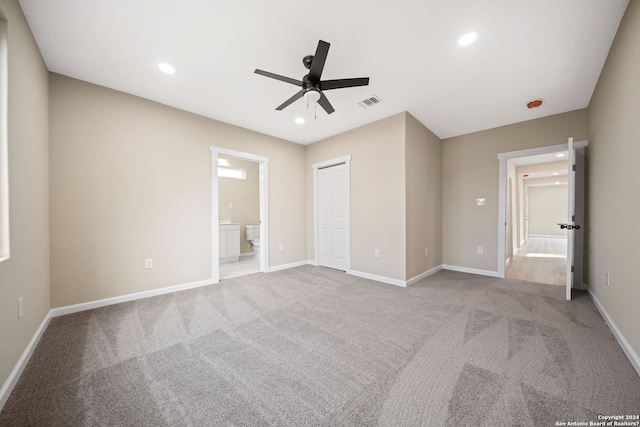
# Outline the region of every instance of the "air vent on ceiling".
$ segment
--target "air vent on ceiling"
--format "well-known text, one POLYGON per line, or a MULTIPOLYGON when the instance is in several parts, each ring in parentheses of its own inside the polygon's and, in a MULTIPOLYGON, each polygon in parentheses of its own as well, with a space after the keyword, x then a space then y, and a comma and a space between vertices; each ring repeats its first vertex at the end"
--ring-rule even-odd
POLYGON ((357 103, 360 107, 365 108, 371 107, 378 104, 382 102, 382 101, 376 94, 371 97, 363 100, 357 103))

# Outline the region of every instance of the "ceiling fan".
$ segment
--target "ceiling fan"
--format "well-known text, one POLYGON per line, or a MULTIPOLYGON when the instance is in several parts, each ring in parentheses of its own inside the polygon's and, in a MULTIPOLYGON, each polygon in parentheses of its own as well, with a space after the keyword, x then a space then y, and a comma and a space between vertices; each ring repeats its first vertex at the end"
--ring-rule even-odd
POLYGON ((276 110, 282 110, 298 99, 304 97, 308 103, 317 102, 329 114, 333 113, 335 110, 322 91, 337 89, 369 85, 369 78, 357 78, 330 80, 321 80, 322 73, 327 57, 330 44, 324 41, 320 40, 316 50, 315 55, 308 55, 303 58, 303 64, 310 72, 300 80, 297 80, 258 69, 254 73, 261 75, 295 85, 303 88, 286 101, 276 108, 276 110))

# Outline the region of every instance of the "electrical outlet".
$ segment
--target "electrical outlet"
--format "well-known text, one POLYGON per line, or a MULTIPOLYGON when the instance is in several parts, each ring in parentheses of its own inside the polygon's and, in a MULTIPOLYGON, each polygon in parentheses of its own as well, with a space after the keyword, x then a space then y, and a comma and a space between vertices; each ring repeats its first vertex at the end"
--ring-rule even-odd
POLYGON ((429 254, 428 248, 425 248, 425 256, 428 256, 429 254))
POLYGON ((477 254, 478 254, 482 255, 483 253, 483 247, 479 246, 477 248, 477 254))
POLYGON ((145 259, 145 269, 149 269, 153 268, 153 259, 149 258, 147 259, 145 259))
POLYGON ((278 247, 281 252, 283 249, 283 243, 280 243, 278 247))
POLYGON ((610 275, 607 271, 606 276, 606 285, 609 286, 610 286, 610 275))
POLYGON ((233 207, 233 203, 231 202, 229 202, 229 205, 228 205, 231 210, 233 207))
POLYGON ((375 249, 374 252, 374 257, 376 258, 380 258, 380 251, 379 249, 375 249))
POLYGON ((18 300, 18 318, 19 318, 23 317, 24 313, 24 310, 23 297, 20 297, 18 300))

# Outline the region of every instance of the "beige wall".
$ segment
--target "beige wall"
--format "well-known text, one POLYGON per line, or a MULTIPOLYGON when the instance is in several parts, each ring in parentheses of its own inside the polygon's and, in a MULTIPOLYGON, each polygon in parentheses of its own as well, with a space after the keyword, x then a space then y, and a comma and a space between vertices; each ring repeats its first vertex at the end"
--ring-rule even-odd
POLYGON ((573 136, 575 141, 587 140, 587 110, 583 109, 447 139, 443 140, 443 238, 443 264, 492 271, 497 271, 498 215, 498 153, 566 143, 568 137, 573 136), (486 198, 486 206, 480 207, 475 206, 475 198, 486 198), (476 251, 477 246, 484 247, 484 255, 478 255, 476 251))
POLYGON ((8 23, 8 134, 11 258, 0 264, 0 388, 4 383, 50 308, 49 281, 49 209, 48 162, 48 73, 17 0, 0 0, 0 13, 4 15, 8 23), (24 316, 18 320, 18 300, 22 296, 24 300, 24 316))
POLYGON ((527 186, 528 198, 528 228, 529 236, 553 236, 562 237, 566 236, 566 230, 560 228, 557 223, 567 223, 568 197, 568 185, 557 185, 551 184, 537 185, 529 182, 527 186))
MULTIPOLYGON (((525 221, 524 213, 525 203, 523 195, 525 190, 523 174, 529 174, 538 172, 561 171, 567 171, 568 167, 568 163, 565 159, 564 161, 551 162, 528 165, 518 166, 515 173, 517 180, 517 190, 516 197, 517 203, 516 208, 516 212, 518 223, 516 248, 520 248, 520 242, 525 239, 524 221, 525 221)), ((544 182, 552 183, 556 181, 567 182, 567 175, 560 175, 544 182)), ((531 180, 531 178, 527 178, 527 180, 531 180)))
POLYGON ((407 113, 406 118, 405 179, 406 197, 406 280, 416 276, 442 264, 442 226, 441 185, 442 141, 412 116, 407 113), (425 248, 429 248, 429 255, 425 257, 425 248))
POLYGON ((640 320, 638 314, 640 303, 640 282, 636 268, 640 246, 640 228, 637 223, 640 201, 638 160, 640 156, 640 80, 637 75, 640 68, 640 1, 631 1, 619 28, 589 106, 589 146, 587 152, 587 200, 588 275, 587 282, 590 289, 600 301, 636 353, 640 355, 640 320), (606 286, 606 272, 610 273, 610 286, 606 286))
POLYGON ((51 220, 51 304, 56 307, 207 279, 211 278, 211 158, 209 149, 212 145, 269 157, 269 196, 270 266, 306 260, 305 221, 304 150, 303 146, 174 109, 160 104, 55 74, 50 75, 51 156, 50 161, 51 220), (145 270, 144 258, 154 258, 154 269, 145 270), (278 243, 284 243, 284 251, 277 250, 278 243))
POLYGON ((224 158, 228 160, 230 168, 236 168, 245 169, 246 173, 246 180, 220 177, 218 185, 219 213, 219 219, 227 219, 240 224, 240 253, 250 253, 254 252, 246 238, 246 225, 255 225, 260 223, 260 203, 259 180, 259 163, 226 157, 224 158), (232 205, 231 209, 229 206, 230 202, 232 205))
POLYGON ((307 247, 308 259, 314 260, 313 172, 312 164, 348 155, 352 155, 351 170, 351 269, 358 271, 405 281, 406 270, 405 243, 405 112, 390 117, 306 146, 306 153, 307 247), (380 249, 380 258, 374 258, 374 249, 380 249))

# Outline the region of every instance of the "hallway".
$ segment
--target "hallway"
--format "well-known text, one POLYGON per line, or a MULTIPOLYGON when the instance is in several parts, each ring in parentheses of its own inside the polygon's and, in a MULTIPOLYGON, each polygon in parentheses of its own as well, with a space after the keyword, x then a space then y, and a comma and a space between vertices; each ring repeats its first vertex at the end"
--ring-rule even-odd
POLYGON ((514 257, 507 268, 506 277, 540 283, 563 286, 566 286, 566 267, 567 239, 563 237, 529 237, 522 245, 520 249, 514 257))

